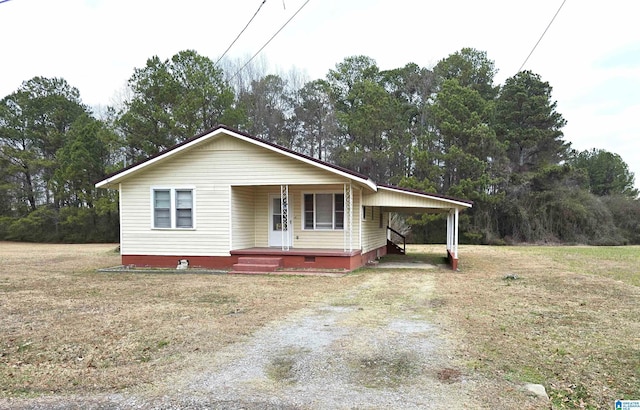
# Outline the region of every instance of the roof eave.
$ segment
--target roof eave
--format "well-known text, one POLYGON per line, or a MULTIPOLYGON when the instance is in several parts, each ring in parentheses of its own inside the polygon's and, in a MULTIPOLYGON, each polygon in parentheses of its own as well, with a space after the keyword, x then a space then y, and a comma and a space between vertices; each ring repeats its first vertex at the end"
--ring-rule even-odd
POLYGON ((456 198, 448 197, 440 195, 432 194, 415 190, 397 187, 386 185, 378 185, 379 190, 387 190, 397 192, 404 194, 422 197, 426 197, 450 203, 459 207, 470 208, 472 207, 473 203, 472 201, 468 201, 456 198))

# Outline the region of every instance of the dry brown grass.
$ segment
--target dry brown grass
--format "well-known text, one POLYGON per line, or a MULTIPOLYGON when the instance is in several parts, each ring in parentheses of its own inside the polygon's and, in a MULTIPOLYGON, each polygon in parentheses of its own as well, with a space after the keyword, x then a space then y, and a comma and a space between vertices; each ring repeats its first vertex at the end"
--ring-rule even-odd
POLYGON ((114 251, 117 245, 60 245, 22 244, 2 242, 0 246, 0 316, 2 320, 0 336, 0 397, 25 396, 56 393, 84 393, 116 391, 129 386, 151 383, 169 372, 176 371, 197 359, 198 355, 211 353, 250 334, 259 327, 360 280, 357 276, 340 278, 309 277, 305 278, 192 274, 97 273, 95 268, 119 265, 119 257, 114 251))
MULTIPOLYGON (((481 400, 496 408, 523 408, 519 387, 525 382, 545 384, 556 408, 610 408, 615 398, 638 398, 640 366, 640 248, 540 247, 461 247, 461 273, 444 270, 397 272, 397 282, 381 280, 388 272, 368 270, 340 278, 187 274, 95 273, 95 268, 120 264, 114 245, 52 245, 0 243, 0 397, 119 391, 130 386, 145 386, 169 374, 176 374, 231 343, 241 341, 263 325, 320 300, 337 306, 356 304, 367 307, 352 319, 365 330, 395 311, 420 316, 435 324, 452 340, 454 367, 441 369, 436 375, 442 382, 454 382, 472 376, 486 381, 481 400), (367 287, 354 302, 349 291, 366 283, 367 287), (504 279, 511 274, 518 279, 504 279)), ((379 368, 369 364, 383 363, 383 373, 409 374, 411 360, 370 357, 359 366, 377 377, 379 368)), ((292 363, 285 358, 272 364, 270 377, 284 381, 294 378, 292 363)), ((410 246, 413 259, 439 260, 443 246, 410 246)))
MULTIPOLYGON (((449 323, 463 341, 461 354, 466 358, 468 368, 495 379, 513 382, 514 386, 526 382, 543 384, 551 397, 554 408, 610 408, 616 398, 637 399, 640 395, 640 256, 640 247, 599 248, 589 247, 490 247, 462 246, 461 251, 461 273, 436 275, 436 293, 442 302, 436 309, 449 323), (506 279, 508 275, 517 279, 506 279)), ((489 385, 487 392, 500 408, 505 394, 497 390, 492 393, 489 385)), ((432 252, 431 247, 410 247, 413 252, 432 252)), ((498 382, 493 387, 504 388, 498 382)))

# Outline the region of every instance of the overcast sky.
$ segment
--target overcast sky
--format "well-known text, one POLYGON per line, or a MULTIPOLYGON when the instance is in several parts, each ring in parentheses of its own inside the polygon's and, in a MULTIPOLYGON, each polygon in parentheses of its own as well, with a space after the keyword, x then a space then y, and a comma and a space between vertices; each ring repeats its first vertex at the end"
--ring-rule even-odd
MULTIPOLYGON (((89 105, 110 105, 136 68, 144 66, 148 57, 156 55, 165 60, 181 50, 192 49, 215 60, 220 56, 253 15, 262 0, 11 0, 0 4, 0 98, 14 92, 22 82, 36 76, 61 77, 80 90, 83 101, 89 105)), ((348 55, 366 55, 375 59, 381 69, 398 68, 410 62, 430 68, 441 59, 466 46, 486 51, 498 68, 497 85, 516 73, 563 0, 476 0, 440 1, 418 0, 311 0, 262 53, 273 69, 286 71, 293 67, 305 71, 310 79, 320 78, 348 55)), ((636 186, 640 187, 640 34, 636 2, 625 0, 568 0, 524 68, 539 74, 552 85, 558 111, 569 121, 564 130, 565 138, 578 150, 600 148, 620 154, 636 175, 636 186)), ((227 55, 233 59, 250 57, 308 0, 266 0, 257 17, 227 55)))

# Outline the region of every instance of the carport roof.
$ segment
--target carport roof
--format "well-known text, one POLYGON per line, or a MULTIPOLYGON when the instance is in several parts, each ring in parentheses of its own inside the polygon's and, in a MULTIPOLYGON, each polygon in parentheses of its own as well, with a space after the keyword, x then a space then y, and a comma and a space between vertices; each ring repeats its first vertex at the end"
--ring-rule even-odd
POLYGON ((386 185, 379 184, 376 194, 367 194, 363 195, 362 204, 365 206, 380 206, 389 211, 406 212, 447 212, 449 209, 456 208, 460 210, 471 207, 474 202, 461 199, 444 196, 436 194, 431 194, 416 190, 386 185))

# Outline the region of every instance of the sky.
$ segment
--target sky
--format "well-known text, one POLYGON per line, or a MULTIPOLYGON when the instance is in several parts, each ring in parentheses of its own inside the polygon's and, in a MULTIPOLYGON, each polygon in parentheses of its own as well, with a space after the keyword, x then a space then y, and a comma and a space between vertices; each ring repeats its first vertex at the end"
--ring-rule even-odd
MULTIPOLYGON (((252 56, 302 7, 300 11, 257 57, 274 72, 287 72, 293 68, 306 74, 309 80, 325 77, 328 71, 348 56, 365 55, 375 59, 381 70, 397 68, 411 62, 430 69, 440 60, 467 46, 486 52, 498 70, 496 85, 516 74, 560 6, 563 0, 449 0, 265 0, 255 19, 227 54, 229 58, 242 61, 252 56)), ((191 49, 214 60, 221 56, 264 0, 9 0, 0 4, 0 99, 17 90, 22 82, 35 76, 60 77, 79 90, 84 103, 90 106, 117 104, 135 68, 142 68, 150 57, 157 56, 164 60, 183 50, 191 49)), ((567 121, 563 136, 578 150, 598 148, 619 154, 636 175, 636 186, 640 187, 640 57, 640 30, 637 25, 636 2, 625 0, 567 0, 558 15, 523 68, 537 73, 552 86, 557 109, 567 121)))

